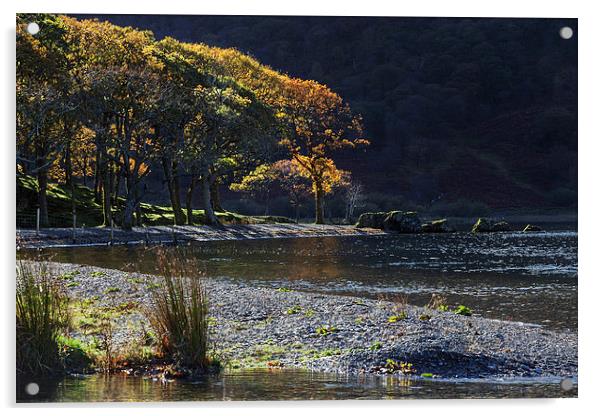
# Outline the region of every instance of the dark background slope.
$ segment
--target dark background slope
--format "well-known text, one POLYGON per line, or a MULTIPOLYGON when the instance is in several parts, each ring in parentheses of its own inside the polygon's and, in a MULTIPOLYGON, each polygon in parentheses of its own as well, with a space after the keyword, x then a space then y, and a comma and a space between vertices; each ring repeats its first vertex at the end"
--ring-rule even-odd
POLYGON ((200 42, 223 47, 235 47, 256 57, 262 62, 291 75, 318 80, 341 94, 364 118, 367 136, 373 143, 365 152, 342 154, 335 158, 341 167, 350 168, 373 196, 427 208, 435 204, 476 203, 493 208, 576 208, 577 198, 577 21, 573 19, 514 19, 315 17, 189 16, 108 15, 95 17, 117 24, 152 30, 158 39, 169 36, 185 41, 200 42), (576 30, 572 40, 562 40, 557 31, 566 24, 576 30))

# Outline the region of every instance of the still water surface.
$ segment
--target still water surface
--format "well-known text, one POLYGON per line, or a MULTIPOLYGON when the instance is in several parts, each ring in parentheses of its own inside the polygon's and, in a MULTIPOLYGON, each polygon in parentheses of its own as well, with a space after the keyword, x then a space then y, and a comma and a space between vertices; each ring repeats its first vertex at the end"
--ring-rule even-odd
MULTIPOLYGON (((284 286, 302 290, 376 297, 406 294, 411 304, 424 305, 434 292, 446 296, 451 304, 465 304, 484 317, 540 324, 555 329, 577 329, 577 233, 570 231, 541 233, 501 233, 482 235, 459 233, 444 235, 398 235, 351 237, 337 237, 207 242, 182 248, 187 256, 197 258, 206 277, 245 281, 258 286, 284 286)), ((151 248, 115 246, 45 250, 45 255, 50 255, 55 261, 79 263, 104 267, 154 272, 156 252, 151 248)))
POLYGON ((74 377, 48 382, 43 380, 39 383, 41 388, 40 393, 34 397, 29 397, 24 393, 19 393, 19 401, 25 402, 30 401, 73 402, 136 401, 140 402, 161 401, 258 400, 316 400, 389 399, 495 398, 572 397, 577 395, 577 386, 565 392, 557 381, 548 380, 505 382, 480 382, 473 380, 418 380, 388 376, 382 377, 369 375, 349 376, 291 370, 248 370, 212 376, 195 382, 177 381, 165 384, 147 379, 136 377, 98 375, 74 377))

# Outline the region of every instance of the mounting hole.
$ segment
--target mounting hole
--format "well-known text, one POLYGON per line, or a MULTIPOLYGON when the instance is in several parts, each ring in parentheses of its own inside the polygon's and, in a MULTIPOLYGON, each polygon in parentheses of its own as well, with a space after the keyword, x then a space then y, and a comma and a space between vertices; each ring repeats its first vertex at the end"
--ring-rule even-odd
POLYGON ((573 387, 573 381, 570 379, 566 378, 566 379, 561 380, 560 384, 560 388, 564 391, 568 391, 572 389, 573 387))
POLYGON ((40 28, 38 24, 34 22, 32 22, 27 25, 27 31, 32 35, 36 35, 40 30, 40 28))
POLYGON ((571 39, 573 35, 573 30, 571 27, 565 26, 560 29, 559 32, 560 37, 566 40, 571 39))
POLYGON ((26 393, 29 395, 34 396, 38 394, 40 390, 40 388, 38 384, 36 383, 28 383, 25 388, 26 393))

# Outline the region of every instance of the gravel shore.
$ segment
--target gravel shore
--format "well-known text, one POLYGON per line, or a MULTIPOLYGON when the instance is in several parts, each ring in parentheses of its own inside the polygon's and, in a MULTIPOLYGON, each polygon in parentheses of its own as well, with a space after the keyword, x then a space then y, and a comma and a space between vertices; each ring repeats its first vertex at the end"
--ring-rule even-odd
POLYGON ((38 232, 31 229, 18 229, 16 232, 17 246, 24 248, 62 247, 92 245, 125 244, 131 245, 142 244, 163 244, 197 242, 224 240, 237 240, 287 238, 345 236, 380 235, 385 233, 381 230, 375 229, 360 229, 350 225, 286 224, 251 224, 247 225, 199 226, 167 226, 135 227, 130 231, 126 231, 116 228, 112 231, 107 227, 79 228, 75 229, 69 228, 57 228, 43 229, 38 232))
MULTIPOLYGON (((535 325, 487 319, 474 316, 464 316, 381 300, 301 292, 283 288, 257 288, 246 284, 207 279, 206 285, 210 298, 211 332, 212 348, 232 368, 272 367, 303 368, 319 371, 357 374, 366 372, 385 373, 392 372, 386 366, 387 360, 412 363, 416 375, 430 373, 437 377, 454 378, 577 377, 577 333, 569 331, 551 331, 535 325), (407 317, 396 322, 388 322, 391 316, 399 315, 403 309, 407 317)), ((48 263, 53 273, 68 277, 68 290, 72 299, 92 299, 95 305, 115 307, 127 303, 134 304, 116 320, 115 343, 123 346, 148 324, 140 310, 150 301, 149 288, 158 277, 74 264, 48 263)))

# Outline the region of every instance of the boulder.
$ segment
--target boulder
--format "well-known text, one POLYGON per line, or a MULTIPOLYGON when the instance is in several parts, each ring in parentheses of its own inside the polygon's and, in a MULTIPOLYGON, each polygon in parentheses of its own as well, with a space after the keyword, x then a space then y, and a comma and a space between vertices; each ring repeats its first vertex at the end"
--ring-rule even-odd
POLYGON ((446 219, 438 219, 440 220, 435 220, 421 225, 421 229, 423 233, 448 233, 454 231, 448 223, 446 219))
POLYGON ((542 228, 539 227, 535 225, 529 224, 523 229, 523 232, 538 232, 543 231, 542 228))
POLYGON ((383 229, 386 231, 393 231, 401 233, 417 233, 421 232, 421 221, 416 212, 392 211, 388 213, 383 222, 383 229))
POLYGON ((511 231, 510 226, 506 221, 502 221, 495 223, 493 226, 493 232, 500 232, 511 231))
POLYGON ((358 222, 355 227, 362 228, 374 228, 383 229, 384 225, 383 224, 384 220, 387 215, 387 212, 377 212, 375 213, 364 213, 359 216, 358 222))
POLYGON ((510 227, 508 223, 504 221, 495 222, 494 220, 486 218, 479 218, 472 228, 473 233, 497 232, 506 231, 510 231, 510 227))

